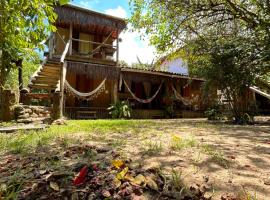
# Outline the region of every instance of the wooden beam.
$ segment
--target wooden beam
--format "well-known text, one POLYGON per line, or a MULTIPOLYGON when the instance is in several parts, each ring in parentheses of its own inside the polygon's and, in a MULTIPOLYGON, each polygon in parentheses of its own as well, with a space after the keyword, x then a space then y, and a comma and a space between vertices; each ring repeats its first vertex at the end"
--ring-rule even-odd
POLYGON ((73 25, 74 24, 70 23, 69 36, 70 43, 69 48, 69 54, 71 57, 72 53, 72 43, 73 29, 73 25))
POLYGON ((64 86, 66 78, 66 73, 67 63, 66 60, 63 64, 63 67, 61 68, 60 81, 60 118, 64 117, 63 116, 64 108, 64 86))
POLYGON ((117 48, 116 61, 116 65, 118 65, 119 61, 119 32, 117 29, 117 48))
POLYGON ((22 61, 24 60, 21 59, 16 62, 16 66, 18 67, 18 78, 19 86, 19 90, 22 90, 23 88, 23 74, 21 73, 23 73, 22 69, 23 65, 22 67, 22 61))
POLYGON ((51 33, 49 40, 49 58, 52 59, 54 52, 54 33, 51 33))

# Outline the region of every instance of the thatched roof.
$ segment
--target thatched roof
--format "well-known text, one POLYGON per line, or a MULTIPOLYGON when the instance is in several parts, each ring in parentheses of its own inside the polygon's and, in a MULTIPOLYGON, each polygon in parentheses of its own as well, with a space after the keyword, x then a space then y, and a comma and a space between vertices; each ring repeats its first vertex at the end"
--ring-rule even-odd
POLYGON ((71 22, 75 28, 82 29, 85 31, 89 30, 90 31, 108 32, 117 31, 121 32, 126 26, 126 20, 124 19, 108 15, 94 11, 68 4, 67 5, 61 6, 57 6, 56 5, 55 10, 58 16, 56 23, 56 26, 66 27, 70 27, 69 26, 71 22))

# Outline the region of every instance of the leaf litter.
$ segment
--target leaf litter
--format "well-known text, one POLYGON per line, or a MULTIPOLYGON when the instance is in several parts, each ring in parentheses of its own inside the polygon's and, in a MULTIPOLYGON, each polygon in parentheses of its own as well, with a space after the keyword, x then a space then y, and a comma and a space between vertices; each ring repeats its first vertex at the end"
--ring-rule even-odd
POLYGON ((22 157, 12 154, 4 158, 0 163, 0 175, 5 178, 0 181, 0 199, 15 194, 17 199, 69 199, 73 200, 82 199, 129 199, 133 200, 156 199, 191 199, 206 200, 212 197, 205 197, 206 191, 203 187, 197 184, 196 187, 184 187, 176 190, 172 182, 157 169, 153 170, 145 170, 133 167, 131 159, 127 160, 122 159, 118 153, 111 149, 104 148, 88 145, 79 145, 68 147, 61 153, 55 151, 44 153, 37 152, 31 155, 22 157))

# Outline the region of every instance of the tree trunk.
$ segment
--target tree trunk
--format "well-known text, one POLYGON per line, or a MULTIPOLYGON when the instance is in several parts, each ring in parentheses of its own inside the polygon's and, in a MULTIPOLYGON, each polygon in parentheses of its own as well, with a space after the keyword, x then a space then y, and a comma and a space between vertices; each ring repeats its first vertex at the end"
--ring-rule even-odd
POLYGON ((16 62, 16 66, 18 67, 18 76, 19 90, 22 90, 23 88, 23 77, 22 72, 23 74, 22 67, 22 61, 24 60, 21 59, 16 62))

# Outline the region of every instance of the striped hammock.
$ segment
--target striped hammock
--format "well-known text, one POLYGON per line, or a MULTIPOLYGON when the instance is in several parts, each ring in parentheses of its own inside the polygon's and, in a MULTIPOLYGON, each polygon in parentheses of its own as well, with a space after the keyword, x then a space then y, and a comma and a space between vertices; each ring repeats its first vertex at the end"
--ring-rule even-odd
POLYGON ((181 93, 180 95, 177 90, 176 90, 174 86, 172 86, 173 91, 176 98, 178 100, 182 102, 183 102, 184 105, 191 105, 191 102, 187 99, 185 99, 182 95, 181 97, 181 93))
POLYGON ((77 99, 91 100, 98 97, 99 95, 105 91, 105 85, 107 78, 105 78, 97 88, 92 91, 88 93, 84 93, 80 92, 75 89, 69 84, 67 80, 65 82, 65 88, 70 95, 79 98, 77 99))
POLYGON ((131 90, 128 85, 124 79, 122 79, 125 85, 129 92, 135 100, 141 103, 147 104, 148 103, 152 102, 156 97, 160 90, 162 86, 163 82, 162 81, 158 89, 154 95, 150 98, 146 99, 141 99, 137 97, 136 96, 131 90))

